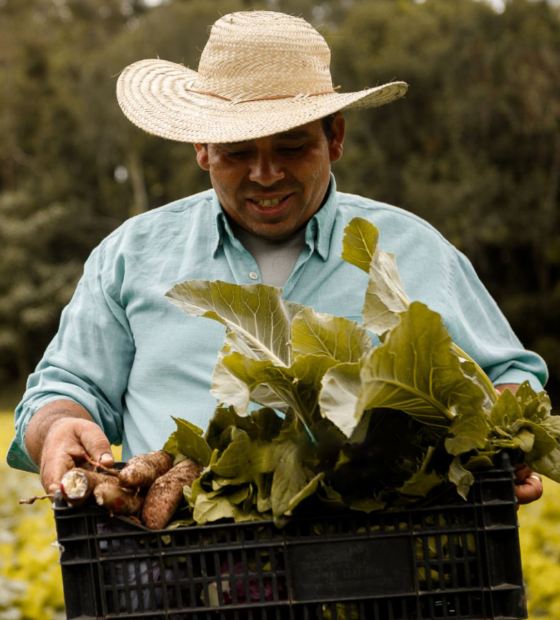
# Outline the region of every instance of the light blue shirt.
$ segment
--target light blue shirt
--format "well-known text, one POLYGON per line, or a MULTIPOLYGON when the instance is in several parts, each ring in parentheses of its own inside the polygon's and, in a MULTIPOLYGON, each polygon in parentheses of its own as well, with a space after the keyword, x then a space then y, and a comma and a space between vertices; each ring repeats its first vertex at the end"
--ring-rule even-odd
MULTIPOLYGON (((10 466, 37 472, 24 447, 24 433, 32 414, 52 400, 71 399, 86 408, 114 445, 123 443, 123 458, 161 448, 175 428, 172 416, 184 418, 205 429, 218 403, 210 393, 210 380, 224 337, 224 327, 215 321, 185 315, 163 296, 176 284, 190 279, 219 280, 251 285, 261 281, 256 261, 233 235, 213 189, 132 218, 106 238, 90 255, 72 300, 62 314, 60 329, 28 383, 28 388, 16 412, 16 436, 7 455, 10 466)), ((333 177, 327 202, 307 225, 304 249, 284 287, 284 297, 324 312, 360 321, 368 275, 340 259, 344 228, 356 215, 369 220, 379 228, 381 248, 394 254, 407 293, 412 300, 419 300, 441 314, 454 341, 481 365, 495 384, 529 382, 540 391, 548 375, 542 358, 524 349, 475 273, 469 261, 425 221, 401 209, 361 197, 337 192, 333 177)))

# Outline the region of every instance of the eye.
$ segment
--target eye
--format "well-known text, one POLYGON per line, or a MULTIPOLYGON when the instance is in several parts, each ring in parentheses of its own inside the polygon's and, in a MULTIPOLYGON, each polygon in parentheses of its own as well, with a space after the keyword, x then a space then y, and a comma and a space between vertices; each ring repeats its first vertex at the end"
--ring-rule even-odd
POLYGON ((242 150, 240 151, 226 151, 227 156, 234 159, 241 159, 248 156, 251 152, 246 150, 242 150))
POLYGON ((279 148, 280 152, 290 154, 294 154, 303 151, 304 147, 303 145, 299 145, 297 146, 284 146, 279 148))

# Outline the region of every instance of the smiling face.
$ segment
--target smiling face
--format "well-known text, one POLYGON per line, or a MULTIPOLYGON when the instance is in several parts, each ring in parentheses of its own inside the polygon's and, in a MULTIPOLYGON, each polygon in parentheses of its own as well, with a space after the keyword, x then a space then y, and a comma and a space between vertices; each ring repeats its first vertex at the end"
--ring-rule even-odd
POLYGON ((210 173, 211 182, 225 212, 240 227, 265 239, 278 240, 286 238, 305 225, 322 206, 330 182, 330 164, 341 158, 344 133, 344 118, 338 112, 334 118, 331 138, 327 139, 321 119, 285 132, 244 142, 205 145, 195 144, 199 166, 210 173))

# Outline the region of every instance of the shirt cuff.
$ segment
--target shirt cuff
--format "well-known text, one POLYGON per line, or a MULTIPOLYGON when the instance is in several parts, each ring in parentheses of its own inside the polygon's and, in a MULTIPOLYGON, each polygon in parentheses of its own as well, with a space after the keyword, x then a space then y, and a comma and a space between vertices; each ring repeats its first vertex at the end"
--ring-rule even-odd
POLYGON ((537 392, 543 391, 544 387, 535 375, 518 369, 509 369, 492 381, 495 386, 506 384, 515 384, 519 385, 527 381, 528 381, 533 390, 537 392))

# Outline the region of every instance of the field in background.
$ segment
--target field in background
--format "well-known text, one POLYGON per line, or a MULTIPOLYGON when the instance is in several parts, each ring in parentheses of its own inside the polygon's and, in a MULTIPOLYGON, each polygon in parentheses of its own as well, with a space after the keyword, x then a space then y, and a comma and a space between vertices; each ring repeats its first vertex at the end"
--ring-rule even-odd
MULTIPOLYGON (((12 414, 0 413, 0 473, 3 483, 0 489, 0 620, 62 620, 65 616, 57 549, 53 545, 56 539, 50 504, 47 500, 32 505, 18 506, 18 499, 43 493, 37 475, 9 469, 5 463, 5 455, 13 434, 12 414)), ((531 620, 557 620, 560 616, 560 594, 558 587, 560 580, 560 485, 546 481, 544 498, 520 510, 520 533, 523 563, 531 620)))
MULTIPOLYGON (((51 504, 48 500, 38 501, 31 505, 18 505, 18 499, 44 494, 38 475, 11 469, 5 464, 5 456, 14 433, 12 413, 0 412, 0 476, 3 483, 0 489, 0 620, 61 620, 65 618, 62 586, 57 549, 53 544, 56 540, 51 504)), ((116 459, 120 458, 120 448, 113 448, 116 459)))
POLYGON ((62 585, 58 560, 58 551, 53 545, 56 539, 50 502, 46 500, 30 505, 19 506, 18 499, 44 493, 37 475, 10 469, 5 462, 5 456, 14 432, 12 415, 0 413, 0 451, 2 455, 0 466, 0 475, 3 482, 0 488, 0 620, 61 620, 65 618, 62 585))

